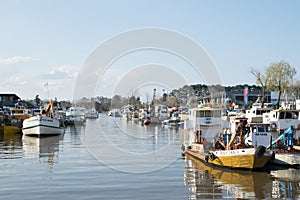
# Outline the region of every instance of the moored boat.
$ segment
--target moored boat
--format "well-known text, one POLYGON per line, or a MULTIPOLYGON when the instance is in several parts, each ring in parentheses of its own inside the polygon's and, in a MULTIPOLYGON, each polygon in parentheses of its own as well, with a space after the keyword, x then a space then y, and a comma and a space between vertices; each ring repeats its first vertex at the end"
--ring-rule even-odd
POLYGON ((186 149, 186 153, 195 158, 210 164, 224 167, 228 168, 254 170, 263 168, 271 158, 272 153, 263 146, 254 147, 250 148, 246 148, 227 150, 215 150, 205 151, 204 145, 202 144, 193 143, 190 149, 186 149))
POLYGON ((21 132, 21 128, 16 126, 6 125, 1 126, 0 128, 3 132, 5 134, 16 134, 21 132))
MULTIPOLYGON (((300 110, 291 110, 277 109, 279 110, 275 110, 268 112, 270 113, 263 113, 263 123, 269 123, 271 127, 271 131, 277 132, 281 135, 284 131, 292 126, 294 127, 294 132, 293 137, 299 141, 300 141, 300 115, 300 110)), ((296 144, 296 141, 294 145, 298 145, 300 144, 296 144)))
MULTIPOLYGON (((268 133, 267 124, 247 124, 246 126, 247 118, 244 122, 239 121, 234 133, 228 131, 231 129, 224 129, 220 134, 214 146, 206 141, 205 137, 202 137, 201 132, 196 130, 195 133, 194 140, 191 145, 185 148, 185 153, 189 154, 195 158, 210 164, 224 167, 228 168, 241 169, 246 169, 251 170, 262 169, 268 162, 272 156, 272 152, 266 148, 271 142, 271 135, 272 134, 268 133)), ((230 124, 232 126, 237 125, 233 120, 230 124)))
POLYGON ((85 117, 89 119, 94 119, 98 118, 98 113, 95 109, 91 109, 87 111, 85 117))
POLYGON ((276 138, 268 148, 272 149, 275 154, 275 156, 271 161, 272 164, 280 165, 299 168, 300 166, 300 150, 296 149, 293 147, 294 141, 293 137, 294 133, 294 129, 292 125, 291 127, 286 130, 277 138, 276 138))
POLYGON ((64 133, 64 129, 60 127, 60 125, 59 121, 55 118, 53 118, 54 116, 54 110, 52 101, 51 99, 48 105, 45 110, 45 113, 40 114, 42 115, 37 115, 24 120, 23 122, 23 126, 22 131, 24 135, 31 135, 35 136, 48 135, 58 135, 64 133))
POLYGON ((86 118, 85 114, 86 112, 85 108, 77 107, 70 107, 66 112, 66 124, 69 125, 82 125, 86 122, 86 118))

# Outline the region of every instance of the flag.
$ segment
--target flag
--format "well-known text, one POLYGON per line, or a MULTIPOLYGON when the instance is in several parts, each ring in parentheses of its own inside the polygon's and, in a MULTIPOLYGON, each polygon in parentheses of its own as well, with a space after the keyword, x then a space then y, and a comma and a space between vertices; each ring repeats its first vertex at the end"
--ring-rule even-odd
POLYGON ((244 106, 247 107, 248 105, 248 100, 249 92, 248 85, 245 85, 244 88, 244 106))
POLYGON ((44 88, 48 88, 48 83, 47 81, 44 85, 44 88))

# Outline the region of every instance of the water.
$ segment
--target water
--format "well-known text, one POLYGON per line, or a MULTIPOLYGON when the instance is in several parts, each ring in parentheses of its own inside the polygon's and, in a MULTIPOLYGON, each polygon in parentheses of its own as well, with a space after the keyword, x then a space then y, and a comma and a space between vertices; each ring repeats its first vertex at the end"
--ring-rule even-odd
POLYGON ((18 135, 0 135, 0 191, 1 199, 132 199, 235 199, 239 198, 243 199, 300 198, 299 171, 294 169, 273 170, 269 173, 265 172, 250 172, 231 170, 226 170, 214 167, 209 167, 198 161, 187 158, 183 158, 180 154, 180 145, 182 141, 182 131, 166 130, 153 126, 143 127, 133 122, 103 116, 96 120, 88 120, 86 126, 76 127, 67 127, 63 136, 57 136, 41 138, 29 137, 18 135))

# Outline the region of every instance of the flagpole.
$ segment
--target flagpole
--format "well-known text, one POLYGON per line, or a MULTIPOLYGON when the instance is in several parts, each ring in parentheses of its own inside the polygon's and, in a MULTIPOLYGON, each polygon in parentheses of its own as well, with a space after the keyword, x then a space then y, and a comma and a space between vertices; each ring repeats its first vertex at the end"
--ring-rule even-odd
POLYGON ((47 81, 44 85, 44 86, 47 90, 47 95, 49 101, 49 88, 48 83, 47 81))

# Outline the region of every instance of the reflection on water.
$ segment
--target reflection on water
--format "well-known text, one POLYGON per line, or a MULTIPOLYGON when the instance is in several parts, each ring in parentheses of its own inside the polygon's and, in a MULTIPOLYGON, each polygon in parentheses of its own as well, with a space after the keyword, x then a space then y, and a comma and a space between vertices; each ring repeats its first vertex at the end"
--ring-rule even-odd
POLYGON ((0 159, 11 159, 22 158, 22 142, 21 138, 22 136, 21 134, 9 133, 5 133, 1 131, 0 132, 0 159))
POLYGON ((86 126, 67 126, 64 135, 39 138, 24 136, 17 134, 0 134, 0 177, 1 181, 0 188, 1 199, 113 199, 226 199, 300 199, 300 180, 299 169, 273 169, 269 172, 252 172, 232 170, 209 166, 190 158, 181 159, 180 146, 183 134, 181 130, 177 131, 162 128, 155 125, 144 127, 137 123, 101 117, 96 120, 87 120, 86 126), (119 168, 124 169, 136 170, 138 165, 144 164, 151 167, 160 165, 164 166, 159 170, 148 173, 125 173, 108 167, 107 163, 112 163, 119 168), (103 153, 102 158, 108 159, 102 162, 90 154, 84 143, 89 141, 89 145, 103 153), (147 156, 144 160, 132 159, 134 155, 142 154, 149 156, 148 152, 156 152, 160 152, 160 159, 150 160, 147 156), (122 157, 110 149, 104 149, 106 143, 112 143, 115 147, 126 151, 130 156, 122 157), (163 152, 165 145, 171 145, 175 150, 163 152), (168 165, 162 165, 162 160, 174 160, 168 165))
POLYGON ((184 161, 185 165, 184 172, 184 178, 185 184, 190 186, 190 190, 194 193, 189 197, 192 199, 220 199, 225 198, 246 199, 285 198, 299 198, 299 171, 295 169, 290 169, 272 170, 271 173, 263 172, 255 172, 236 170, 231 170, 207 165, 188 156, 184 161), (298 177, 295 179, 291 180, 291 177, 298 177))
POLYGON ((299 199, 300 197, 300 173, 299 169, 287 168, 277 168, 275 171, 275 169, 270 172, 271 176, 274 178, 272 190, 272 198, 289 199, 299 199))
POLYGON ((100 162, 111 168, 124 172, 137 173, 141 173, 150 172, 162 169, 178 159, 181 155, 182 133, 171 130, 162 129, 162 127, 157 125, 151 124, 147 126, 142 126, 134 122, 119 119, 100 115, 99 119, 96 121, 87 121, 85 132, 89 133, 81 137, 83 143, 91 155, 100 162))
POLYGON ((59 162, 58 161, 59 141, 63 139, 63 135, 50 136, 42 137, 35 137, 23 135, 22 140, 23 144, 23 148, 24 158, 43 158, 44 162, 48 163, 51 168, 55 162, 59 162))

